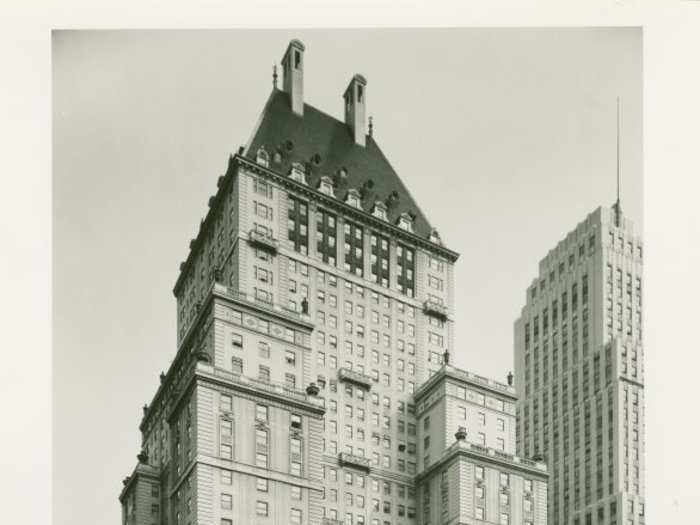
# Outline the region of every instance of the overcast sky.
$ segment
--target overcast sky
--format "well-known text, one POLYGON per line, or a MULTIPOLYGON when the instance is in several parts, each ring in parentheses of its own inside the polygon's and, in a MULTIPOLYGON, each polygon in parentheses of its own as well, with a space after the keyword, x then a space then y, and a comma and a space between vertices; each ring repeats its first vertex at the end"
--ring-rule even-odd
POLYGON ((140 442, 138 428, 142 405, 150 401, 158 385, 158 375, 175 356, 175 302, 172 292, 180 261, 185 258, 229 155, 247 142, 272 86, 272 65, 279 62, 290 38, 299 38, 306 44, 305 101, 342 120, 342 93, 355 72, 366 76, 368 113, 374 117, 374 137, 447 245, 462 254, 456 266, 456 346, 452 351, 456 365, 503 380, 512 366, 512 327, 540 258, 591 211, 615 200, 615 99, 622 96, 622 211, 641 227, 641 80, 642 30, 630 29, 464 30, 57 32, 53 37, 54 231, 54 416, 56 525, 118 524, 120 480, 132 470, 140 442))

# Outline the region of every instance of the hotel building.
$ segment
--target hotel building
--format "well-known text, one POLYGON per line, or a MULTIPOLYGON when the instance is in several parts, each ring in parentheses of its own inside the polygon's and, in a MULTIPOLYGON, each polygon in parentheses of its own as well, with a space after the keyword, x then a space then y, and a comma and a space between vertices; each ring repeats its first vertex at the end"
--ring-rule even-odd
MULTIPOLYGON (((508 509, 533 503, 535 511, 543 507, 543 465, 514 458, 514 391, 506 386, 497 387, 444 366, 445 351, 453 346, 453 265, 459 255, 445 246, 381 151, 366 120, 367 80, 354 74, 343 96, 344 121, 338 120, 304 102, 305 47, 293 39, 282 58, 282 90, 275 84, 248 143, 230 158, 176 281, 178 347, 176 357, 144 413, 141 424, 142 448, 137 466, 122 489, 123 525, 241 525, 256 524, 393 525, 485 523, 523 523, 508 509), (477 465, 488 481, 500 471, 513 476, 512 501, 495 509, 490 499, 480 516, 462 506, 461 482, 473 485, 477 465), (425 450, 423 413, 439 410, 426 403, 426 396, 451 395, 453 386, 496 404, 476 413, 467 399, 442 404, 444 437, 435 426, 430 453, 425 450), (455 468, 465 475, 454 481, 447 520, 416 493, 416 475, 422 492, 445 467, 455 468), (460 414, 463 406, 479 428, 464 441, 451 438, 470 423, 444 411, 460 414), (523 472, 532 485, 522 489, 523 472), (419 386, 433 378, 416 399, 419 386)), ((495 497, 496 489, 485 481, 486 498, 495 497)))

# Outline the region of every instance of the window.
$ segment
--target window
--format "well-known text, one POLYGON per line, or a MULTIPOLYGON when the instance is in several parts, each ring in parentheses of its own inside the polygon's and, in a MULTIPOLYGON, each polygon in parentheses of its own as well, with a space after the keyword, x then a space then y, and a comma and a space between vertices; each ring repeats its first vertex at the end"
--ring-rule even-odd
MULTIPOLYGON (((396 252, 397 270, 397 287, 400 292, 410 297, 414 297, 415 293, 415 252, 413 249, 398 243, 396 252)), ((437 281, 442 285, 442 280, 432 277, 437 281)), ((431 281, 429 275, 429 285, 431 281)))
POLYGON ((241 335, 237 333, 232 333, 231 336, 231 342, 232 346, 237 347, 242 347, 243 345, 243 339, 241 335))
POLYGON ((263 478, 257 478, 256 481, 256 490, 262 492, 268 492, 269 488, 269 483, 267 479, 263 478))
POLYGON ((223 470, 221 471, 220 472, 220 479, 222 484, 227 485, 231 485, 232 483, 232 472, 227 470, 223 470))
POLYGON ((262 358, 266 358, 266 359, 270 357, 270 346, 267 342, 259 341, 258 346, 259 356, 262 358))
POLYGON ((265 517, 268 516, 268 504, 267 502, 258 500, 257 502, 256 500, 256 515, 265 517))
POLYGON ((505 513, 500 513, 499 524, 502 525, 509 525, 509 515, 505 513))
POLYGON ((220 399, 220 409, 221 411, 230 412, 232 411, 232 400, 231 396, 225 394, 221 394, 220 399))
POLYGON ((256 419, 260 421, 267 422, 268 420, 268 407, 265 405, 257 404, 256 407, 256 419))
POLYGON ((480 507, 476 507, 475 510, 475 518, 481 520, 485 519, 484 518, 484 508, 480 507))
POLYGON ((371 280, 379 284, 384 287, 389 288, 390 284, 389 257, 389 239, 376 233, 372 233, 370 236, 371 251, 370 249, 370 260, 371 280))
POLYGON ((266 366, 262 365, 259 365, 259 371, 258 378, 262 381, 270 382, 270 368, 266 366))
POLYGON ((232 509, 232 495, 230 494, 226 494, 222 493, 221 496, 221 508, 224 509, 232 509))
POLYGON ((264 196, 268 198, 272 198, 272 185, 266 181, 258 178, 253 179, 254 192, 264 196))
POLYGON ((302 511, 299 509, 292 508, 290 514, 290 521, 291 525, 301 525, 302 523, 302 511))
POLYGON ((475 466, 475 478, 479 480, 483 480, 484 478, 484 468, 481 466, 477 466, 479 465, 475 466))
POLYGON ((337 229, 336 216, 320 208, 317 213, 317 226, 316 231, 317 247, 317 251, 324 263, 336 266, 337 248, 337 229))
POLYGON ((292 243, 294 250, 305 255, 308 255, 308 203, 289 195, 288 218, 288 238, 292 243))
POLYGON ((232 360, 232 369, 233 373, 238 374, 242 374, 243 372, 243 361, 242 359, 237 357, 233 357, 232 360))
POLYGON ((296 377, 294 374, 290 373, 285 373, 285 382, 286 386, 293 389, 296 388, 296 377))
POLYGON ((363 276, 363 243, 364 235, 361 227, 351 222, 346 221, 344 225, 344 270, 361 277, 363 276))
POLYGON ((289 364, 293 366, 297 365, 296 364, 296 354, 294 351, 290 350, 286 350, 285 353, 285 361, 289 364))
POLYGON ((509 474, 507 473, 500 473, 499 476, 499 482, 501 486, 506 487, 509 485, 509 474))

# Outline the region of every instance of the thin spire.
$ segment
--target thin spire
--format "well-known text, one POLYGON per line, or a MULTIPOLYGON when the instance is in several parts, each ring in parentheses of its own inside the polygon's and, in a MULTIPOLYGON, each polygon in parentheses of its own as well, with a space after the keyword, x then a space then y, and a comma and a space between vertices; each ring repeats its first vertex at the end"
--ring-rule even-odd
POLYGON ((369 136, 372 137, 373 135, 373 118, 371 115, 369 118, 369 136))
POLYGON ((277 66, 275 65, 273 65, 273 86, 276 90, 277 86, 277 81, 278 77, 277 72, 277 66))
POLYGON ((620 217, 621 213, 620 198, 620 176, 621 172, 620 165, 621 167, 620 150, 620 98, 618 95, 617 100, 617 118, 616 141, 617 169, 616 199, 615 208, 615 223, 618 228, 620 225, 620 217))

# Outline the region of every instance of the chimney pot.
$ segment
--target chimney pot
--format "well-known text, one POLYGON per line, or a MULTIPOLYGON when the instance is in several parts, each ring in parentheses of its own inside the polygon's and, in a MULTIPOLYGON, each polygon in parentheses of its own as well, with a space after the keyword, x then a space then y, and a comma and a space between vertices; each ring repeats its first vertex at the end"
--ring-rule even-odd
POLYGON ((366 87, 367 81, 362 75, 356 74, 350 82, 344 94, 345 108, 345 122, 351 128, 355 143, 364 147, 366 143, 366 125, 365 121, 366 105, 366 87))
POLYGON ((304 105, 303 88, 303 54, 306 48, 301 41, 294 39, 290 41, 282 60, 283 74, 283 90, 289 95, 291 104, 292 111, 298 115, 303 116, 304 105))

